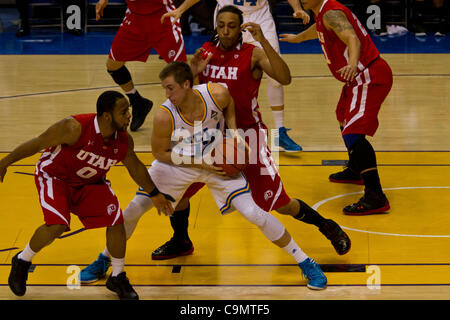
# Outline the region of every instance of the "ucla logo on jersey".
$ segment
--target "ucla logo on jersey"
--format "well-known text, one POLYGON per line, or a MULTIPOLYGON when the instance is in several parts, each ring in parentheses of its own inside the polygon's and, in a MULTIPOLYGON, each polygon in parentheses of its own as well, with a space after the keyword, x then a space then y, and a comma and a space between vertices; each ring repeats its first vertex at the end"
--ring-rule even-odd
POLYGON ((208 64, 203 72, 204 77, 209 77, 214 79, 233 80, 237 80, 237 77, 238 67, 233 67, 217 66, 208 64))
POLYGON ((215 120, 216 121, 218 121, 218 112, 214 110, 212 110, 211 113, 211 118, 215 120))

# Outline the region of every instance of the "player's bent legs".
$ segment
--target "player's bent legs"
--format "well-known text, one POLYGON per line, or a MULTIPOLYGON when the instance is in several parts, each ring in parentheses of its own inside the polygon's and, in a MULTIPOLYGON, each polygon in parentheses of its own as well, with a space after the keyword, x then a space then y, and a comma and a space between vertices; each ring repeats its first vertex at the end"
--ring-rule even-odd
POLYGON ((106 245, 111 256, 118 259, 123 259, 125 256, 126 246, 126 242, 125 229, 123 224, 119 224, 111 227, 107 227, 106 234, 106 245))
POLYGON ((36 229, 30 241, 24 249, 24 250, 18 253, 12 258, 11 265, 11 270, 8 279, 8 284, 13 293, 19 296, 23 296, 26 292, 26 282, 28 278, 28 270, 31 265, 31 261, 35 254, 43 248, 51 243, 66 230, 67 225, 61 225, 57 224, 48 226, 44 224, 36 229))
POLYGON ((120 61, 115 61, 108 57, 107 59, 106 66, 108 72, 112 77, 115 82, 125 91, 123 92, 128 92, 132 90, 134 87, 133 80, 132 82, 131 76, 125 75, 127 76, 115 74, 116 71, 122 68, 126 68, 125 63, 126 62, 120 61))
POLYGON ((36 253, 43 249, 45 247, 49 245, 65 231, 67 227, 66 225, 51 225, 47 226, 45 224, 37 228, 31 239, 29 244, 31 249, 36 253))
POLYGON ((124 224, 126 233, 126 237, 127 241, 130 238, 134 231, 140 218, 141 218, 143 214, 153 208, 153 204, 151 198, 147 196, 137 194, 132 200, 124 211, 124 224))
POLYGON ((123 212, 123 217, 124 223, 107 229, 107 243, 105 248, 102 253, 99 254, 97 259, 87 267, 81 270, 80 275, 80 281, 82 284, 91 283, 105 277, 110 266, 113 265, 113 275, 118 271, 123 270, 123 264, 126 246, 126 242, 132 235, 141 216, 152 208, 153 204, 150 198, 146 196, 137 194, 123 212))
POLYGON ((336 252, 340 255, 346 254, 351 249, 351 241, 347 234, 342 229, 334 220, 325 218, 303 201, 298 199, 293 199, 286 205, 276 209, 277 212, 282 214, 291 215, 296 219, 305 223, 314 225, 319 228, 319 230, 332 244, 336 252))
POLYGON ((141 96, 135 87, 130 73, 123 61, 117 61, 112 59, 108 57, 106 65, 107 71, 110 75, 116 84, 118 84, 129 98, 133 116, 130 128, 132 131, 136 131, 143 123, 147 114, 149 113, 153 105, 153 102, 141 96))
POLYGON ((284 250, 294 258, 308 280, 308 287, 311 289, 326 289, 327 279, 320 268, 320 266, 316 263, 303 252, 282 224, 276 217, 258 207, 252 198, 250 193, 245 193, 235 197, 232 201, 233 207, 237 210, 250 222, 256 225, 270 241, 284 250))

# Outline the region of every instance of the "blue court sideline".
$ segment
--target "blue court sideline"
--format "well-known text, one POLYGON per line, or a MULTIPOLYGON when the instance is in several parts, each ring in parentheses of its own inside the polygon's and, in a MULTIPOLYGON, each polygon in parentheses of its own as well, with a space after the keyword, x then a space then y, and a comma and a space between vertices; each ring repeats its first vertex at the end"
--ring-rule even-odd
MULTIPOLYGON (((96 31, 88 32, 82 36, 76 36, 65 33, 60 33, 57 28, 32 28, 31 35, 21 38, 16 38, 15 33, 17 27, 12 24, 11 21, 18 19, 17 12, 14 8, 0 8, 0 21, 2 21, 3 32, 0 32, 0 54, 108 54, 112 41, 116 31, 111 29, 103 32, 96 31)), ((450 35, 443 37, 436 37, 430 33, 427 37, 417 37, 411 32, 401 35, 392 35, 384 37, 372 36, 375 44, 381 53, 450 53, 450 35)), ((281 52, 286 54, 293 53, 322 53, 318 40, 314 40, 298 44, 280 43, 281 52)), ((191 36, 184 36, 187 54, 191 54, 206 41, 210 38, 195 33, 191 36)))

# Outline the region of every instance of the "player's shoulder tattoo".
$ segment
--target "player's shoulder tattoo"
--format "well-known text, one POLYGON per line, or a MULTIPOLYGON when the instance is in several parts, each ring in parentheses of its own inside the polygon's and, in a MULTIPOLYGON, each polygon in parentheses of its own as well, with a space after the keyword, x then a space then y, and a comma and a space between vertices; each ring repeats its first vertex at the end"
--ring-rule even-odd
POLYGON ((339 33, 345 30, 352 29, 353 29, 353 27, 348 20, 347 17, 343 11, 339 10, 329 10, 331 11, 327 11, 324 15, 323 18, 326 23, 331 26, 331 27, 335 32, 339 33))

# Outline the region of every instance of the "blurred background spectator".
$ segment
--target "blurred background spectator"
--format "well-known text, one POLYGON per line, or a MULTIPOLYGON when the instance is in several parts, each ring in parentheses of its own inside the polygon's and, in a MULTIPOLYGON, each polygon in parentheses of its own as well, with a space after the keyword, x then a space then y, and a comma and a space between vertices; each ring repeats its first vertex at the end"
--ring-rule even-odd
POLYGON ((62 17, 65 31, 72 34, 79 35, 83 34, 84 19, 85 15, 84 13, 86 6, 86 0, 53 0, 44 1, 22 0, 16 0, 16 6, 19 13, 20 23, 15 36, 20 37, 30 34, 30 4, 39 4, 43 7, 47 5, 48 6, 62 6, 62 17), (71 15, 70 13, 67 13, 67 8, 72 5, 77 5, 80 9, 80 28, 74 28, 68 27, 66 23, 71 15))

